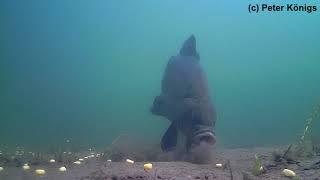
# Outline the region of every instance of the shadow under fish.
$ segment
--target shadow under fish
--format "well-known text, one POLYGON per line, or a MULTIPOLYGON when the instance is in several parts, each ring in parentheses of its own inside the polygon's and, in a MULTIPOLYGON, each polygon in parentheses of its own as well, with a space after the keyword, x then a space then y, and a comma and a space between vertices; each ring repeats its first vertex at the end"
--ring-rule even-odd
POLYGON ((216 120, 216 112, 210 97, 206 77, 199 63, 200 57, 196 49, 196 39, 192 34, 184 43, 178 55, 171 57, 169 60, 164 73, 162 81, 161 94, 154 99, 153 105, 151 108, 151 112, 155 115, 163 116, 169 120, 172 123, 163 136, 161 142, 161 147, 163 151, 171 151, 175 149, 177 145, 178 133, 180 131, 186 136, 186 143, 185 147, 187 152, 191 152, 199 147, 201 143, 205 143, 209 145, 214 145, 216 141, 215 134, 213 130, 216 120))

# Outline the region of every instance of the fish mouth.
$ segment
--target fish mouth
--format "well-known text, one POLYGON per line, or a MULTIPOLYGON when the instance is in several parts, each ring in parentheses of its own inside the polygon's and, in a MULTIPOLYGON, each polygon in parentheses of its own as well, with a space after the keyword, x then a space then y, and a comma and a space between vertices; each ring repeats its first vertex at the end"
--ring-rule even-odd
POLYGON ((200 132, 195 135, 192 139, 192 147, 199 145, 200 145, 200 143, 204 142, 210 145, 214 145, 216 143, 216 139, 214 133, 210 131, 203 131, 205 132, 200 132))

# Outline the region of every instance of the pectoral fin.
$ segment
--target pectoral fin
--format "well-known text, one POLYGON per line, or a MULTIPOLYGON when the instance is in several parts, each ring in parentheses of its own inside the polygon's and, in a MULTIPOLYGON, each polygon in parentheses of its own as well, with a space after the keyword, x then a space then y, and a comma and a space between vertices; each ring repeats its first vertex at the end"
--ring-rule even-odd
POLYGON ((164 97, 160 95, 161 96, 157 96, 154 100, 153 104, 151 108, 151 112, 156 115, 165 116, 166 114, 166 103, 164 97))
POLYGON ((167 130, 163 136, 161 142, 161 147, 163 151, 169 151, 173 150, 176 146, 177 145, 177 141, 178 131, 176 127, 172 122, 170 126, 167 130))

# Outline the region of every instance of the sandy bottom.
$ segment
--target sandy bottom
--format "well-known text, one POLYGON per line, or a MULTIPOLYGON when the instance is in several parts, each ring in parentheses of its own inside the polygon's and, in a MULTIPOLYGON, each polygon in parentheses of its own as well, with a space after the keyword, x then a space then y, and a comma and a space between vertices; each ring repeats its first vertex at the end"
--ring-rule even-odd
POLYGON ((24 171, 19 167, 4 167, 5 169, 0 172, 0 180, 7 180, 65 180, 137 180, 157 179, 168 180, 192 180, 190 179, 209 180, 213 179, 222 180, 235 180, 242 179, 247 180, 254 179, 268 180, 281 179, 285 180, 290 178, 284 177, 281 172, 285 168, 293 170, 304 180, 320 180, 320 166, 310 166, 320 161, 320 156, 316 156, 311 159, 300 160, 298 164, 294 163, 290 164, 288 163, 276 164, 273 159, 272 152, 276 149, 272 148, 254 148, 252 149, 232 149, 216 150, 215 162, 207 165, 200 165, 184 162, 151 162, 154 168, 150 171, 144 171, 143 166, 144 162, 137 162, 133 164, 129 164, 125 162, 108 162, 102 159, 94 158, 86 160, 80 165, 74 164, 67 166, 67 172, 59 172, 58 168, 64 164, 57 163, 40 166, 32 166, 30 171, 24 171), (261 160, 266 172, 258 177, 251 174, 254 163, 254 156, 257 152, 260 156, 261 160), (47 173, 42 176, 35 175, 34 170, 37 168, 45 169, 47 173), (227 165, 222 168, 215 167, 215 163, 221 163, 227 165))

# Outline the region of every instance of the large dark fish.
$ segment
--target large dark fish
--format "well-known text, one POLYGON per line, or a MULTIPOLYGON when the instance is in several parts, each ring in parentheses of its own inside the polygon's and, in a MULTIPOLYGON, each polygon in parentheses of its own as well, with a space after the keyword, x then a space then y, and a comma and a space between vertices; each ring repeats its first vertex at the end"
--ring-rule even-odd
POLYGON ((200 57, 196 50, 196 39, 192 34, 184 43, 179 54, 170 58, 163 76, 162 83, 162 90, 160 95, 155 98, 151 110, 153 114, 165 117, 171 121, 171 125, 163 136, 161 142, 161 147, 163 151, 172 151, 176 146, 177 143, 178 129, 185 135, 187 140, 186 147, 187 151, 200 144, 200 142, 205 142, 212 145, 216 142, 213 127, 215 126, 216 116, 216 112, 209 95, 206 77, 199 63, 200 57))

